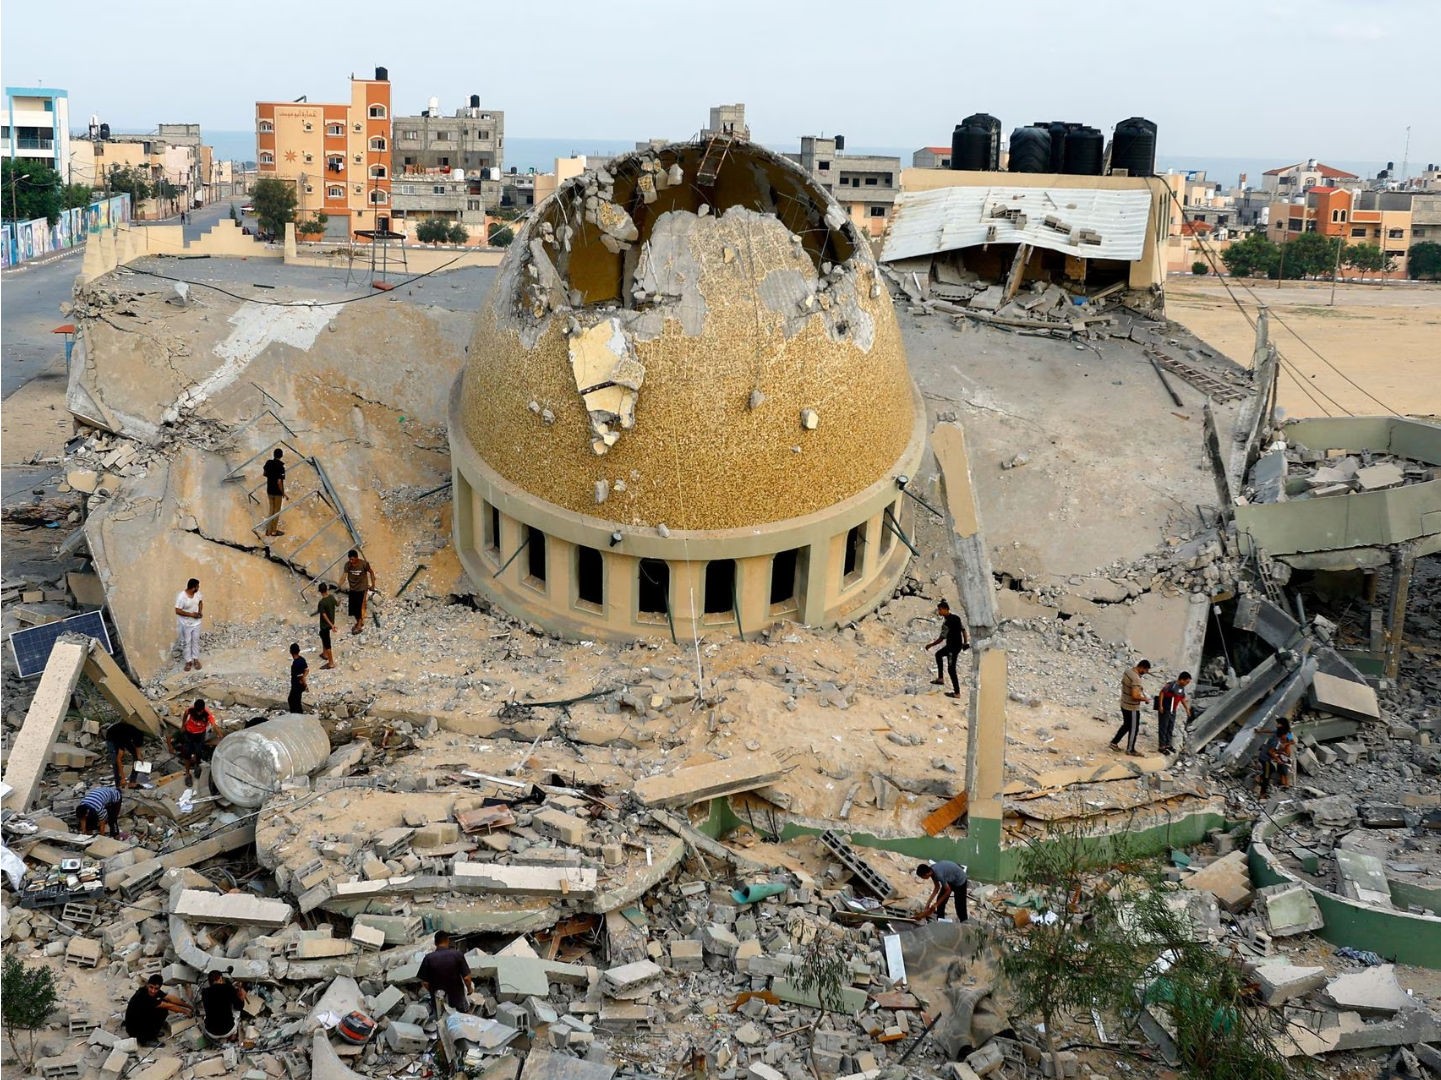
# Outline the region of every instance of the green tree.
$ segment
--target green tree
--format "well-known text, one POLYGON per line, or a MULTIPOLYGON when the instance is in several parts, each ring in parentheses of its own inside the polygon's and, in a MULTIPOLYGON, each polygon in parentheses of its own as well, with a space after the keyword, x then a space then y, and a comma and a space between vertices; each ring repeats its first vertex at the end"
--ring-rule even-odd
POLYGON ((1329 275, 1336 264, 1338 251, 1343 242, 1341 237, 1328 237, 1316 232, 1301 232, 1284 244, 1278 264, 1278 273, 1287 280, 1329 275))
POLYGON ((28 221, 44 218, 52 225, 58 221, 63 206, 61 177, 55 170, 36 160, 26 159, 4 159, 0 164, 0 195, 3 199, 3 216, 5 220, 28 221))
POLYGON ((450 223, 443 218, 431 217, 420 222, 416 229, 416 236, 419 242, 437 244, 449 242, 450 230, 450 223))
POLYGON ((512 228, 499 222, 492 222, 489 228, 488 237, 488 243, 494 247, 507 247, 514 241, 514 232, 512 228))
POLYGON ((267 177, 256 181, 251 194, 251 202, 262 232, 273 237, 283 236, 285 225, 293 221, 296 207, 296 192, 294 184, 280 179, 267 177))
POLYGON ((297 235, 308 237, 317 237, 325 234, 329 216, 322 212, 316 212, 313 216, 300 222, 296 226, 297 235))
POLYGON ((1408 257, 1408 274, 1411 278, 1422 279, 1435 279, 1441 276, 1441 244, 1433 241, 1424 241, 1410 246, 1408 257))
POLYGON ((153 190, 148 178, 141 170, 128 166, 123 167, 113 166, 108 174, 107 187, 113 191, 130 195, 132 208, 137 208, 141 202, 151 197, 153 190))
POLYGON ((1228 246, 1221 254, 1221 260, 1232 275, 1239 277, 1272 277, 1279 259, 1279 249, 1261 231, 1252 233, 1242 240, 1228 246))
POLYGON ((469 231, 458 221, 451 224, 448 229, 446 238, 450 244, 459 246, 465 244, 469 238, 469 231))
POLYGON ((1363 243, 1346 246, 1342 254, 1342 263, 1351 268, 1366 272, 1375 272, 1392 269, 1394 265, 1393 260, 1386 256, 1379 245, 1363 243))
POLYGON ((62 191, 62 200, 65 209, 84 207, 94 201, 94 192, 90 184, 67 184, 62 191))
POLYGON ((1204 261, 1198 260, 1193 262, 1191 269, 1192 275, 1201 276, 1209 273, 1209 265, 1204 261))
POLYGON ((3 971, 0 975, 0 1018, 3 1022, 4 1032, 24 1071, 28 1073, 34 1069, 36 1034, 60 1002, 52 971, 45 967, 27 967, 15 955, 6 955, 3 961, 3 971), (21 1032, 27 1036, 23 1050, 20 1038, 21 1032))

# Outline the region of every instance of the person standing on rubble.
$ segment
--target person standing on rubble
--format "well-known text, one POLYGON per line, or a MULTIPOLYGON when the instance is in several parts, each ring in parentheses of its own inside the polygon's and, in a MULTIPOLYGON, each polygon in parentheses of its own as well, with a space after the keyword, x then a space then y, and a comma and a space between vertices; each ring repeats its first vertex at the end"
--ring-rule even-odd
POLYGON ((276 448, 271 459, 266 462, 263 468, 265 478, 269 510, 265 536, 280 536, 285 534, 279 527, 279 516, 284 505, 286 468, 283 461, 283 449, 276 448))
POLYGON ((76 810, 77 827, 82 836, 95 834, 115 836, 118 832, 120 811, 122 804, 122 793, 118 787, 103 786, 93 788, 83 797, 76 810))
POLYGON ((177 754, 183 767, 187 786, 193 786, 193 773, 198 770, 204 754, 209 734, 213 729, 218 740, 223 734, 213 714, 203 699, 198 699, 182 714, 180 728, 180 746, 177 754))
POLYGON ((434 934, 435 949, 424 957, 419 967, 418 976, 423 986, 431 994, 432 1012, 438 1020, 441 1012, 436 997, 437 992, 443 993, 445 1003, 455 1012, 469 1012, 468 994, 474 990, 469 968, 463 953, 454 947, 449 933, 441 929, 434 934))
POLYGON ((137 788, 141 785, 136 779, 136 768, 140 760, 140 751, 146 735, 134 726, 123 721, 118 721, 107 728, 105 732, 105 744, 113 769, 114 787, 119 788, 137 788), (123 779, 124 769, 124 756, 127 752, 131 756, 132 765, 128 781, 123 779))
POLYGON ((918 865, 915 870, 917 876, 932 883, 932 894, 917 918, 922 921, 932 916, 943 919, 947 901, 952 901, 952 909, 958 923, 968 922, 968 905, 967 901, 968 875, 966 868, 952 861, 943 860, 918 865))
POLYGON ((155 974, 131 996, 127 1004, 123 1024, 126 1033, 142 1046, 153 1046, 158 1043, 165 1021, 164 1013, 172 1012, 187 1016, 192 1012, 191 1007, 180 999, 165 993, 163 976, 155 974))
POLYGON ((1295 739, 1288 719, 1282 718, 1277 721, 1276 729, 1265 742, 1258 757, 1260 798, 1268 797, 1271 781, 1279 777, 1282 788, 1290 787, 1290 766, 1295 739))
POLYGON ((326 661, 322 666, 322 670, 335 668, 332 649, 332 634, 336 627, 335 619, 337 614, 338 602, 330 592, 329 583, 321 582, 318 587, 320 596, 316 612, 319 618, 319 634, 322 646, 321 656, 326 661))
POLYGON ((1189 671, 1182 671, 1177 677, 1163 686, 1156 700, 1156 706, 1158 714, 1158 744, 1160 753, 1169 754, 1174 752, 1173 742, 1175 715, 1178 706, 1185 709, 1189 721, 1193 714, 1187 698, 1187 689, 1193 679, 1189 671))
POLYGON ((952 613, 947 600, 943 599, 937 605, 937 613, 942 619, 942 634, 924 647, 928 650, 944 641, 944 645, 936 654, 937 678, 932 681, 932 685, 944 685, 944 677, 948 666, 950 678, 953 690, 945 695, 951 698, 960 698, 957 668, 957 660, 961 652, 969 649, 968 636, 961 618, 952 613))
POLYGON ((292 643, 289 649, 291 660, 290 685, 288 700, 288 712, 297 714, 304 713, 303 693, 308 689, 308 663, 302 655, 299 643, 292 643))
POLYGON ((351 549, 343 567, 344 587, 348 594, 348 614, 356 620, 351 630, 352 636, 362 633, 366 609, 366 603, 369 591, 376 587, 376 577, 370 564, 360 556, 356 549, 351 549))
POLYGON ((1122 725, 1110 742, 1111 750, 1119 749, 1122 738, 1126 739, 1126 753, 1130 756, 1143 756, 1135 749, 1140 727, 1140 711, 1147 698, 1142 679, 1151 670, 1150 660, 1143 659, 1123 673, 1120 700, 1122 725))
POLYGON ((203 597, 199 591, 200 581, 191 577, 183 591, 176 595, 175 612, 177 619, 177 626, 186 672, 201 669, 202 665, 199 658, 201 621, 203 614, 203 597))

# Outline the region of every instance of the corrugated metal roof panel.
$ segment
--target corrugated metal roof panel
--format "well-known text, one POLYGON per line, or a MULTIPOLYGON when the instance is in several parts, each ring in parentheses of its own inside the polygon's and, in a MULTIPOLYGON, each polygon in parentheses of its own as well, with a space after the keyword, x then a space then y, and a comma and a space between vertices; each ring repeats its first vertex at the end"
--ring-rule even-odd
POLYGON ((976 246, 986 243, 994 226, 994 243, 1024 243, 1081 257, 1134 261, 1142 257, 1152 194, 1146 189, 1110 190, 1065 188, 1001 187, 951 187, 901 194, 882 255, 883 262, 976 246), (1079 233, 1088 229, 1099 236, 1099 243, 1081 243, 1079 233), (1017 210, 1027 218, 1023 227, 1000 212, 1017 210), (1047 216, 1063 225, 1063 229, 1045 225, 1047 216))

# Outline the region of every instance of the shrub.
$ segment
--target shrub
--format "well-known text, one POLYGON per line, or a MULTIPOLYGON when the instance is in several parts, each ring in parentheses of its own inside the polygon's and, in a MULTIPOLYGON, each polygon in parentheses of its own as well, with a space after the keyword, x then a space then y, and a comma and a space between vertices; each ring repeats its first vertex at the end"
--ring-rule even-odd
POLYGON ((1198 260, 1192 263, 1191 270, 1192 274, 1198 276, 1206 275, 1209 271, 1209 265, 1203 261, 1198 260))

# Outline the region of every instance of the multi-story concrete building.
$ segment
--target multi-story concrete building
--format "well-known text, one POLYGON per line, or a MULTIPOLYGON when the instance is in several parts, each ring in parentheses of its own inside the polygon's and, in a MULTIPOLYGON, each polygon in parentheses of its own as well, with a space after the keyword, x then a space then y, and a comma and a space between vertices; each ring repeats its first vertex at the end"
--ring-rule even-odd
POLYGON ((449 174, 434 172, 424 174, 401 173, 392 182, 392 229, 414 238, 416 225, 427 218, 438 218, 461 224, 467 229, 472 239, 483 239, 487 212, 500 204, 502 182, 497 179, 484 179, 478 174, 473 178, 467 173, 462 176, 458 170, 449 174))
POLYGON ((853 224, 865 234, 875 236, 883 235, 900 189, 901 162, 898 157, 844 154, 844 137, 801 137, 801 153, 785 155, 799 164, 846 209, 853 224))
POLYGON ((481 108, 479 95, 472 95, 468 106, 458 109, 453 116, 441 116, 438 100, 432 96, 428 108, 419 115, 398 117, 393 121, 394 155, 396 171, 402 173, 448 172, 462 169, 468 177, 473 170, 495 169, 494 179, 503 168, 504 144, 504 112, 481 108))
POLYGON ((6 87, 4 107, 0 114, 0 139, 9 158, 33 160, 55 169, 69 183, 70 144, 68 102, 67 91, 50 88, 6 87))
POLYGON ((1315 158, 1308 161, 1265 171, 1262 178, 1263 191, 1281 197, 1297 196, 1316 186, 1345 187, 1360 187, 1363 182, 1357 175, 1317 162, 1315 158))
POLYGON ((1413 243, 1429 242, 1434 243, 1441 243, 1441 194, 1418 194, 1412 199, 1411 208, 1412 217, 1411 238, 1413 243))
POLYGON ((951 148, 947 146, 928 146, 917 150, 913 153, 912 168, 945 169, 951 168, 951 148))
MULTIPOLYGON (((717 135, 728 135, 746 140, 750 140, 750 130, 745 118, 745 105, 740 103, 710 107, 708 125, 700 133, 700 138, 708 139, 717 135)), ((646 144, 637 144, 637 150, 650 146, 654 148, 657 144, 663 144, 666 140, 652 139, 646 144)))
POLYGON ((1391 258, 1393 266, 1386 276, 1404 278, 1407 273, 1406 261, 1412 237, 1412 194, 1396 192, 1366 192, 1331 186, 1317 186, 1309 189, 1302 200, 1272 203, 1267 235, 1273 242, 1284 244, 1303 232, 1315 232, 1332 237, 1340 237, 1345 244, 1376 244, 1391 258))
POLYGON ((297 218, 305 218, 322 211, 328 217, 326 237, 345 239, 361 230, 389 229, 391 216, 391 86, 386 68, 376 67, 374 79, 352 79, 349 103, 311 103, 307 100, 256 102, 257 179, 275 178, 295 183, 297 191, 297 218))

